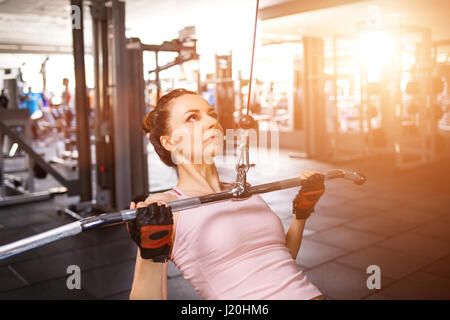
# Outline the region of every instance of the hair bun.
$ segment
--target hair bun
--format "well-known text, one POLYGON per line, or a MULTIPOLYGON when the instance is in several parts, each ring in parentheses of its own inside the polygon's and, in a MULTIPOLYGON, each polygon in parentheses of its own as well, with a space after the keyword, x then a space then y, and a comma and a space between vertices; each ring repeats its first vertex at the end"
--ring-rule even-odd
POLYGON ((145 133, 150 133, 153 126, 153 121, 156 109, 155 107, 154 109, 149 112, 146 116, 143 122, 142 128, 145 133))

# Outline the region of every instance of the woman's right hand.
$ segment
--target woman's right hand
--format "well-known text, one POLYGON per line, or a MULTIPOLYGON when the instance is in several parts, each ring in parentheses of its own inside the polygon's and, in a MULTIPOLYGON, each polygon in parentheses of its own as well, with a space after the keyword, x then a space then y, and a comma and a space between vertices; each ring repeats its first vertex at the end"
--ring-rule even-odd
POLYGON ((315 210, 315 206, 318 201, 325 191, 324 179, 324 175, 317 171, 313 171, 309 170, 304 172, 300 175, 302 182, 302 187, 296 196, 293 202, 293 213, 295 214, 297 219, 302 220, 307 219, 310 215, 315 210))
POLYGON ((130 209, 136 209, 136 219, 127 222, 127 228, 130 235, 140 249, 140 254, 143 259, 151 259, 155 262, 167 262, 172 246, 173 222, 173 215, 170 207, 166 202, 159 200, 151 200, 147 199, 146 201, 137 203, 131 202, 130 209))

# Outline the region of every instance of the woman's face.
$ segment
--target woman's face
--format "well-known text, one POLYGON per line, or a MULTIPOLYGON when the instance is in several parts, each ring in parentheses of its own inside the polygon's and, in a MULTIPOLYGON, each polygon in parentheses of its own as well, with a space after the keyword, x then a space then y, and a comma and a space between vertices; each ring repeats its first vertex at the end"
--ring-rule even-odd
POLYGON ((215 155, 222 152, 223 138, 223 130, 217 119, 217 115, 214 109, 210 106, 208 102, 198 95, 186 94, 171 101, 168 107, 170 111, 169 121, 170 135, 161 137, 161 142, 164 147, 172 153, 172 161, 176 164, 182 163, 205 164, 211 164, 215 155))

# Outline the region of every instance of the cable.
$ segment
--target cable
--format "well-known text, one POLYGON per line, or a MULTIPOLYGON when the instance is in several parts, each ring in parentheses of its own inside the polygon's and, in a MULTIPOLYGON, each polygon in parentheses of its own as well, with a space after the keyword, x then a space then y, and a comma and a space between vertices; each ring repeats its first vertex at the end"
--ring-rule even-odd
POLYGON ((254 55, 256 39, 257 26, 258 14, 259 4, 259 0, 257 0, 256 9, 255 20, 254 29, 253 42, 252 51, 251 66, 249 84, 248 98, 247 107, 247 115, 249 115, 250 105, 251 96, 252 80, 253 73, 254 55))

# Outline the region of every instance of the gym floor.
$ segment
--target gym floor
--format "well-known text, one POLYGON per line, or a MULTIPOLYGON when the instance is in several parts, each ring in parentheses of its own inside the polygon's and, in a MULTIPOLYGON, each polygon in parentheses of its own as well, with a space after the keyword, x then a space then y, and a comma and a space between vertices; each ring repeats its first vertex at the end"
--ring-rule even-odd
MULTIPOLYGON (((326 191, 312 217, 308 220, 297 262, 314 284, 330 299, 450 299, 450 203, 448 158, 429 166, 401 172, 396 171, 390 158, 381 158, 362 160, 336 165, 315 161, 288 158, 288 152, 281 152, 277 160, 268 157, 260 159, 249 173, 249 182, 256 184, 291 177, 293 173, 309 169, 320 170, 339 168, 365 172, 368 178, 367 183, 361 187, 340 179, 326 182, 326 191), (378 265, 381 269, 381 290, 369 290, 365 284, 369 275, 365 272, 369 265, 378 265)), ((127 299, 131 288, 135 261, 136 249, 123 224, 91 231, 0 261, 0 299, 127 299), (68 290, 66 286, 67 275, 66 270, 69 265, 78 265, 81 269, 81 290, 68 290)), ((52 200, 10 207, 0 208, 0 244, 4 244, 74 221, 70 217, 57 214, 57 208, 78 200, 59 196, 52 200)), ((280 218, 287 231, 291 218, 291 202, 297 190, 289 189, 263 195, 263 197, 280 218)), ((201 299, 197 293, 174 265, 169 263, 168 299, 201 299)), ((168 186, 154 181, 162 181, 174 185, 175 173, 167 180, 167 171, 163 170, 158 162, 152 161, 150 176, 153 190, 168 186)), ((218 161, 219 172, 223 181, 235 181, 234 160, 229 162, 218 161)), ((37 180, 37 188, 43 190, 58 184, 49 176, 44 180, 37 180)))

